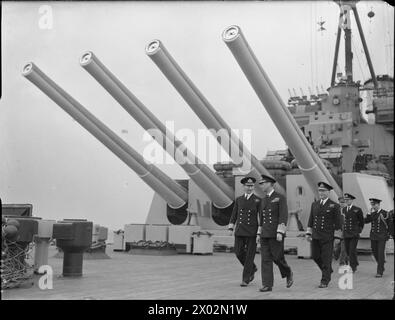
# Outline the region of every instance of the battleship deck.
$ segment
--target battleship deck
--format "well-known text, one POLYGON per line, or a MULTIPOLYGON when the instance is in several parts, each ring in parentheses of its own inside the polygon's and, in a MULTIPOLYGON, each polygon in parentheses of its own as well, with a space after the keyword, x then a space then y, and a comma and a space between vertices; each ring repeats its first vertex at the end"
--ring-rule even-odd
MULTIPOLYGON (((41 290, 38 286, 39 275, 35 276, 33 286, 5 290, 2 294, 2 299, 11 300, 62 299, 151 299, 159 300, 206 299, 246 299, 250 300, 263 299, 391 299, 393 295, 394 255, 388 255, 385 272, 383 278, 375 278, 376 265, 370 256, 361 256, 359 269, 353 278, 353 290, 341 290, 338 286, 338 282, 341 275, 337 273, 338 267, 338 261, 333 262, 334 271, 330 285, 325 289, 319 289, 320 271, 311 259, 299 259, 294 255, 286 255, 286 259, 294 272, 294 284, 290 289, 285 288, 285 280, 281 278, 278 270, 275 266, 275 283, 272 293, 261 293, 257 290, 261 287, 261 275, 257 273, 254 281, 247 287, 243 288, 239 286, 241 279, 241 266, 233 253, 215 253, 211 255, 190 255, 182 254, 165 256, 132 255, 124 252, 113 252, 108 245, 107 252, 111 259, 92 260, 84 259, 83 278, 64 278, 60 276, 62 272, 62 259, 54 258, 55 248, 51 246, 49 262, 54 271, 53 290, 41 290)), ((260 255, 256 254, 255 263, 260 267, 260 255)))

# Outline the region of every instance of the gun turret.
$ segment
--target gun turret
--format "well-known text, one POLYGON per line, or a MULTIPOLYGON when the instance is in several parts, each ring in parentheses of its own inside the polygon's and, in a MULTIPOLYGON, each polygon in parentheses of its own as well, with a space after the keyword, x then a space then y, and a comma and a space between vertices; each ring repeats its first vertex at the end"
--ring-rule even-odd
POLYGON ((190 177, 207 195, 216 207, 221 209, 226 208, 232 205, 234 197, 234 190, 204 164, 166 129, 165 125, 153 114, 149 110, 146 106, 133 95, 128 88, 118 80, 91 51, 83 54, 80 60, 81 66, 97 80, 112 96, 143 128, 149 132, 155 129, 155 134, 159 134, 165 143, 162 147, 172 155, 178 161, 180 165, 190 177), (166 148, 166 144, 171 144, 172 148, 166 148))
POLYGON ((33 63, 29 63, 23 69, 22 74, 57 104, 120 159, 134 171, 138 174, 140 178, 162 197, 172 209, 179 209, 186 206, 188 199, 188 194, 185 189, 155 166, 151 164, 147 164, 143 157, 106 126, 77 101, 61 88, 45 74, 33 63))
MULTIPOLYGON (((217 142, 222 138, 217 133, 225 130, 229 139, 225 144, 231 147, 224 148, 235 163, 240 163, 239 154, 242 154, 243 171, 248 168, 245 172, 259 180, 262 174, 271 176, 262 164, 253 156, 236 135, 232 134, 232 130, 204 96, 183 71, 161 42, 157 39, 149 43, 146 48, 146 53, 158 67, 182 97, 204 124, 209 129, 211 133, 216 133, 217 142)), ((280 193, 285 194, 284 189, 277 183, 274 188, 280 193)), ((258 187, 255 192, 261 196, 265 196, 258 187)), ((220 144, 224 145, 223 140, 220 144)))
MULTIPOLYGON (((270 116, 295 157, 304 175, 312 190, 316 193, 318 181, 326 181, 333 186, 336 194, 340 196, 341 190, 331 175, 310 145, 287 108, 260 64, 255 56, 238 26, 231 26, 223 31, 223 39, 230 50, 270 116)), ((338 199, 333 194, 332 197, 338 199)))

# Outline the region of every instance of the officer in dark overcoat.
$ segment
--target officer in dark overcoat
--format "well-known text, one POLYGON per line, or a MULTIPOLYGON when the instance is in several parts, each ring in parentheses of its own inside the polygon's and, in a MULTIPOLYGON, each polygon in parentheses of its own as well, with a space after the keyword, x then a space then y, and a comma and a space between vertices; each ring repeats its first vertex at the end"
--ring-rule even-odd
POLYGON ((288 216, 287 202, 285 197, 274 190, 273 186, 277 180, 263 174, 258 184, 267 195, 262 199, 259 214, 260 225, 258 232, 260 238, 261 250, 261 267, 262 287, 258 291, 265 292, 272 291, 273 283, 273 261, 279 268, 282 278, 286 278, 286 288, 292 287, 293 281, 293 273, 286 261, 284 255, 284 241, 288 216))
POLYGON ((344 198, 346 205, 343 209, 344 218, 343 231, 343 239, 345 246, 346 251, 349 258, 350 267, 354 273, 357 269, 358 264, 359 265, 357 257, 357 246, 360 235, 364 226, 364 219, 363 214, 361 209, 353 204, 353 201, 356 197, 349 193, 345 193, 344 198))
POLYGON ((321 281, 319 287, 320 288, 327 288, 331 279, 331 275, 333 271, 332 266, 332 261, 334 242, 334 238, 337 245, 340 240, 341 234, 341 221, 340 206, 329 198, 329 192, 334 188, 325 182, 318 182, 318 188, 319 200, 312 203, 311 208, 306 235, 307 240, 312 242, 311 247, 313 259, 320 269, 322 273, 321 281))
MULTIPOLYGON (((345 265, 349 265, 349 261, 344 242, 344 239, 341 239, 339 244, 334 249, 334 256, 335 260, 339 260, 339 262, 340 266, 345 265)), ((340 208, 341 218, 341 225, 344 225, 344 215, 343 210, 345 206, 346 208, 346 203, 343 196, 339 196, 338 199, 340 208)))
POLYGON ((258 228, 258 213, 261 199, 253 193, 256 179, 248 176, 241 179, 241 182, 244 186, 245 192, 241 197, 236 198, 233 209, 228 228, 231 234, 234 233, 235 238, 234 247, 234 251, 238 259, 243 266, 242 279, 240 286, 245 287, 254 279, 254 275, 257 270, 254 260, 257 246, 256 240, 258 228))
POLYGON ((367 169, 367 161, 368 163, 367 155, 364 154, 364 150, 360 148, 359 153, 356 157, 353 166, 353 171, 355 172, 359 172, 367 169))
POLYGON ((386 242, 389 238, 389 216, 388 212, 380 208, 380 204, 382 200, 375 198, 369 198, 371 206, 371 211, 366 215, 365 219, 365 223, 371 223, 370 240, 371 238, 371 248, 375 259, 377 263, 377 272, 375 277, 380 278, 383 276, 385 260, 385 248, 386 242))
MULTIPOLYGON (((393 244, 393 246, 395 242, 394 235, 394 209, 392 209, 391 211, 390 209, 388 216, 389 214, 388 222, 389 220, 389 233, 392 238, 393 244)), ((393 296, 392 300, 395 300, 395 286, 393 286, 393 296)))

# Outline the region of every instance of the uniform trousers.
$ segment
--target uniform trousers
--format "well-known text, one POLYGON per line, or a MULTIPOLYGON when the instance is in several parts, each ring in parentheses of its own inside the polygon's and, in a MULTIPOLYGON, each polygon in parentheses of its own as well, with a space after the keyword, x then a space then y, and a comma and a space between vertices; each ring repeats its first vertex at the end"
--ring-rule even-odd
POLYGON ((386 240, 371 240, 371 248, 375 259, 377 263, 377 273, 379 274, 383 274, 384 270, 385 256, 385 250, 386 240))
POLYGON ((331 275, 333 271, 332 267, 332 263, 333 249, 334 243, 333 239, 312 239, 311 250, 312 248, 312 257, 315 262, 320 269, 322 274, 321 282, 325 284, 329 283, 331 279, 331 275))
POLYGON ((239 236, 235 236, 235 240, 234 249, 236 256, 242 265, 243 265, 242 280, 247 283, 250 281, 250 277, 256 272, 257 268, 254 262, 257 244, 256 243, 256 237, 239 236))
POLYGON ((273 262, 277 265, 280 271, 282 278, 290 276, 291 270, 286 261, 284 255, 284 239, 280 242, 275 239, 277 238, 263 238, 262 236, 260 240, 261 244, 261 272, 262 282, 263 286, 273 287, 273 262))
POLYGON ((344 242, 347 255, 348 255, 349 259, 350 266, 353 271, 355 271, 358 265, 359 265, 357 257, 357 246, 359 238, 358 237, 354 237, 352 238, 344 238, 344 242))

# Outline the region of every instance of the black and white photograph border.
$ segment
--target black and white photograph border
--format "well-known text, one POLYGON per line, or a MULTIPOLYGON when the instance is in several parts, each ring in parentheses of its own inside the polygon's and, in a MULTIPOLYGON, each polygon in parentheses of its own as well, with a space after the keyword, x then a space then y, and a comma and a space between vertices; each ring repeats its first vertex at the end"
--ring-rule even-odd
POLYGON ((1 262, 2 300, 129 300, 152 301, 144 306, 145 315, 181 317, 192 315, 247 315, 247 301, 274 300, 390 300, 394 298, 394 161, 393 131, 394 7, 383 1, 270 1, 1 1, 0 192, 0 206, 2 218, 2 255, 1 262), (182 306, 181 300, 196 302, 182 306))

